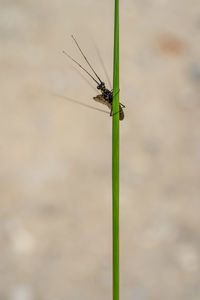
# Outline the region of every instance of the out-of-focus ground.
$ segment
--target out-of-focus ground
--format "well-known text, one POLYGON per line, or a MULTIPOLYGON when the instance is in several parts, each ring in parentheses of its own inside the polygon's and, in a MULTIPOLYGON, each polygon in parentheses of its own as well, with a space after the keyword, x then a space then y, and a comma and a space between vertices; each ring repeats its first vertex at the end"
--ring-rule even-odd
MULTIPOLYGON (((97 107, 103 108, 91 98, 97 94, 74 69, 72 64, 62 53, 63 48, 86 66, 70 36, 71 32, 76 36, 98 74, 105 78, 95 47, 97 45, 111 78, 112 72, 113 21, 113 2, 104 1, 49 1, 1 0, 0 5, 0 151, 1 155, 0 176, 0 300, 90 300, 111 299, 112 288, 111 263, 111 124, 111 119, 108 115, 78 106, 54 95, 67 96, 97 107)), ((121 250, 121 300, 200 300, 200 96, 200 0, 134 0, 121 1, 120 12, 120 72, 120 92, 121 102, 126 105, 125 119, 121 124, 121 196, 120 200, 121 250)))

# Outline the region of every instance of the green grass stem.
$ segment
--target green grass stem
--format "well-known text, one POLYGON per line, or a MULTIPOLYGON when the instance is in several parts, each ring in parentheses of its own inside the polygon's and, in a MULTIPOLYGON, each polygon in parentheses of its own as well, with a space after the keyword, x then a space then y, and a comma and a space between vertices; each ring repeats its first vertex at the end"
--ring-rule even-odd
POLYGON ((112 201, 113 235, 113 300, 119 300, 119 0, 115 0, 114 25, 114 43, 113 78, 113 107, 112 130, 112 201))

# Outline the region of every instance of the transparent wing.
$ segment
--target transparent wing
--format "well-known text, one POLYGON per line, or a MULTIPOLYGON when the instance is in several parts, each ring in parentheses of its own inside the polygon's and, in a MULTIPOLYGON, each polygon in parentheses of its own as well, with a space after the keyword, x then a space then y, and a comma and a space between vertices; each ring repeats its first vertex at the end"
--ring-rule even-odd
POLYGON ((107 114, 109 114, 109 112, 105 110, 99 109, 90 105, 84 103, 80 101, 61 95, 57 94, 54 93, 53 95, 55 96, 71 102, 74 103, 75 103, 82 106, 87 107, 91 109, 106 113, 107 114))

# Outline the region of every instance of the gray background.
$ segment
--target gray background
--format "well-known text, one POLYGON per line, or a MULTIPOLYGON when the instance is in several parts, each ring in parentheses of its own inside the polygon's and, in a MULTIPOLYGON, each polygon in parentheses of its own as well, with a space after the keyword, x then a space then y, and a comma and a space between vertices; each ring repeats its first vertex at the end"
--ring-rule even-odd
MULTIPOLYGON (((70 36, 75 35, 99 75, 105 78, 95 47, 97 45, 109 73, 112 78, 113 18, 113 1, 94 1, 0 0, 0 153, 1 157, 0 176, 0 300, 90 300, 111 299, 112 290, 111 257, 111 122, 109 115, 88 109, 67 101, 54 95, 67 96, 101 108, 92 98, 97 94, 73 68, 73 64, 62 53, 63 48, 86 66, 70 36)), ((126 105, 125 119, 121 124, 121 196, 120 200, 121 248, 121 300, 200 300, 200 235, 199 231, 200 157, 200 7, 199 0, 127 0, 120 3, 120 101, 126 105)))

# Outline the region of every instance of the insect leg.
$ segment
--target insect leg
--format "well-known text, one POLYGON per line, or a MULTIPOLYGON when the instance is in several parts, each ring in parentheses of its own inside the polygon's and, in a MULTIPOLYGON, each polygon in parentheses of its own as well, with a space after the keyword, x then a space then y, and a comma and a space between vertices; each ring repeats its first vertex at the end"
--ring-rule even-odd
MULTIPOLYGON (((113 96, 113 98, 120 92, 120 88, 113 96)), ((113 91, 113 90, 112 89, 112 91, 113 91)))
POLYGON ((127 107, 121 103, 120 104, 122 107, 123 108, 127 107))

